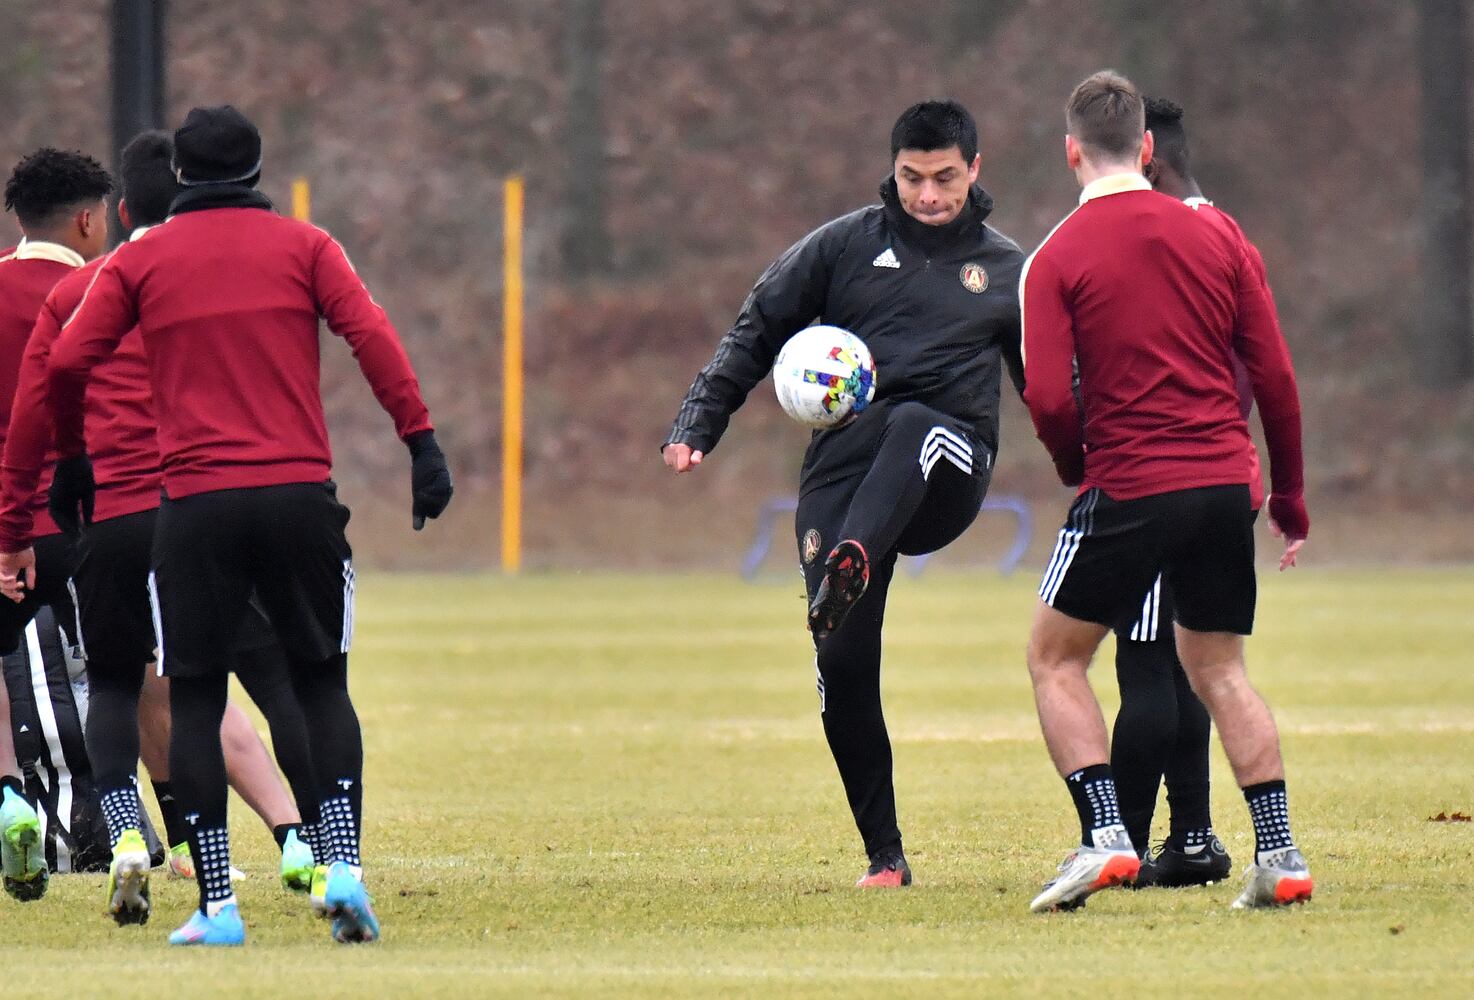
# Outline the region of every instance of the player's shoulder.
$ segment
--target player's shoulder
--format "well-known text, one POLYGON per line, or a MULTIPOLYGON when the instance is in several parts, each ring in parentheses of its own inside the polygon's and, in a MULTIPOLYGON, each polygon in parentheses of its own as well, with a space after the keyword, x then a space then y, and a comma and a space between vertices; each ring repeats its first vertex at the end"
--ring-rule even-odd
POLYGON ((985 249, 1002 257, 1016 257, 1021 261, 1025 253, 1017 242, 999 230, 983 222, 982 226, 985 249))

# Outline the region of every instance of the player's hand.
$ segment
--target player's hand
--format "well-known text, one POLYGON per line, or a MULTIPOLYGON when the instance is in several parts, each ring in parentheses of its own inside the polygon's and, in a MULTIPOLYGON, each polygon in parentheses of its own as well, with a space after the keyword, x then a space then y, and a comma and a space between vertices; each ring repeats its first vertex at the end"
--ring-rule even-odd
POLYGON ((665 446, 662 450, 662 456, 666 465, 678 474, 690 471, 701 464, 705 454, 699 450, 693 450, 689 445, 678 443, 672 443, 665 446))
POLYGON ((422 530, 427 519, 437 518, 446 509, 453 495, 452 478, 444 455, 437 443, 432 429, 412 435, 405 440, 412 457, 412 523, 415 531, 422 530))
POLYGON ((18 553, 0 553, 0 594, 17 603, 23 600, 28 590, 34 590, 36 584, 34 548, 29 547, 18 553))
POLYGON ((1284 539, 1285 549, 1280 558, 1279 569, 1283 571, 1296 565, 1299 552, 1308 536, 1309 520, 1303 497, 1299 494, 1291 496, 1272 494, 1267 501, 1269 529, 1275 537, 1284 539))
POLYGON ((1056 459, 1055 463, 1057 474, 1062 484, 1068 487, 1078 487, 1083 483, 1085 474, 1084 465, 1084 455, 1083 450, 1078 456, 1067 459, 1056 459))
POLYGON ((96 487, 92 466, 89 457, 84 453, 58 461, 48 495, 48 509, 57 526, 65 533, 73 537, 80 536, 82 528, 92 525, 96 487))

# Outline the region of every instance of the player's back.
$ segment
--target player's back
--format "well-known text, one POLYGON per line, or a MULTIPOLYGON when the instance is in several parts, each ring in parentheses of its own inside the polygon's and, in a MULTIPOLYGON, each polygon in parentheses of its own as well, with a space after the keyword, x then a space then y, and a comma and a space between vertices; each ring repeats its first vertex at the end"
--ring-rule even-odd
POLYGON ((1072 321, 1086 424, 1086 481, 1121 499, 1192 487, 1249 482, 1247 425, 1240 411, 1232 353, 1242 252, 1221 227, 1208 225, 1180 201, 1151 191, 1133 189, 1087 199, 1037 251, 1058 272, 1072 321))
POLYGON ((319 309, 313 275, 317 259, 329 237, 314 227, 257 208, 222 208, 180 213, 115 253, 115 264, 136 297, 138 322, 152 373, 160 446, 172 496, 213 489, 325 480, 330 472, 330 452, 319 390, 319 309))

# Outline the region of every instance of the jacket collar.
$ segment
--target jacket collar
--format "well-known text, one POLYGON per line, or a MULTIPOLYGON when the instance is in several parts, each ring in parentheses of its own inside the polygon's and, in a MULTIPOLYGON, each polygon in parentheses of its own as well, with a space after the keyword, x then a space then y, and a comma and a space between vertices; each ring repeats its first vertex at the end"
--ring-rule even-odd
POLYGON ((1139 172, 1124 172, 1100 177, 1092 181, 1083 188, 1078 202, 1082 205, 1093 199, 1132 191, 1152 191, 1151 183, 1139 172))
POLYGON ((957 218, 946 224, 935 226, 921 222, 907 213, 900 202, 894 176, 889 176, 880 187, 880 194, 889 222, 905 241, 930 251, 957 240, 962 234, 982 224, 992 211, 994 204, 992 197, 979 185, 974 184, 970 190, 967 200, 957 218))
POLYGON ((233 184, 212 184, 187 189, 176 196, 169 209, 170 216, 196 211, 221 208, 251 208, 273 210, 274 206, 268 198, 252 187, 233 184))
POLYGON ((18 260, 46 260, 69 265, 75 268, 81 268, 86 262, 82 256, 70 248, 55 242, 35 240, 22 240, 14 252, 11 259, 18 260))

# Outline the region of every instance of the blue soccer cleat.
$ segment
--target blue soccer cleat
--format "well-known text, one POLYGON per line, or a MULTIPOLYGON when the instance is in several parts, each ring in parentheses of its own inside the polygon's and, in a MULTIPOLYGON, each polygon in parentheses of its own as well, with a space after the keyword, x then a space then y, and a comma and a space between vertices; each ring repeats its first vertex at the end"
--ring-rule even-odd
POLYGON ((170 934, 169 943, 173 945, 238 946, 244 945, 245 937, 244 927, 237 905, 231 904, 224 907, 213 918, 196 909, 186 923, 170 934))
POLYGON ((332 918, 332 937, 340 943, 368 943, 380 938, 380 926, 372 908, 372 900, 350 867, 345 862, 335 862, 329 868, 324 896, 326 915, 332 918))
POLYGON ((31 804, 8 786, 0 799, 0 866, 3 870, 4 890, 18 900, 25 902, 39 899, 46 892, 49 876, 39 818, 31 804))

